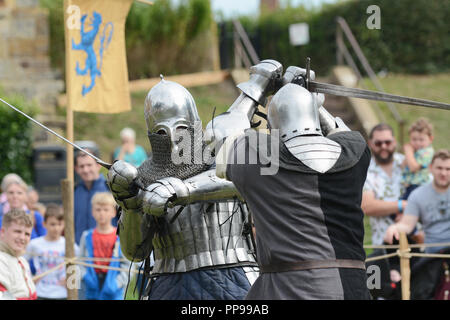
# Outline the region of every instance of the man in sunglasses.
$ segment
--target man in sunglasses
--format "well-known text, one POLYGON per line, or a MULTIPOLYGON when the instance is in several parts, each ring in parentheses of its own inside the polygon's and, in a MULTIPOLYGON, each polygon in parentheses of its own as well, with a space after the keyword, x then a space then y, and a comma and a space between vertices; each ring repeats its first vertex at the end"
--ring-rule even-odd
MULTIPOLYGON (((405 200, 400 200, 401 196, 401 192, 402 170, 401 165, 404 159, 402 154, 395 152, 397 145, 392 127, 385 123, 381 123, 373 127, 369 135, 368 145, 372 153, 372 158, 369 166, 366 180, 364 186, 361 206, 365 215, 369 216, 373 245, 382 245, 384 236, 389 226, 399 220, 407 203, 405 200)), ((389 271, 390 285, 396 285, 401 279, 398 263, 398 260, 390 260, 389 271)), ((377 251, 374 251, 373 255, 378 255, 377 251)), ((387 298, 389 293, 385 293, 387 298)))
POLYGON ((394 136, 392 127, 384 123, 380 123, 370 131, 368 144, 373 156, 368 171, 363 194, 361 206, 365 214, 369 216, 372 234, 372 245, 381 245, 383 242, 383 238, 387 228, 399 218, 406 206, 406 200, 399 200, 401 196, 401 186, 402 170, 401 166, 404 156, 395 152, 397 144, 394 136))

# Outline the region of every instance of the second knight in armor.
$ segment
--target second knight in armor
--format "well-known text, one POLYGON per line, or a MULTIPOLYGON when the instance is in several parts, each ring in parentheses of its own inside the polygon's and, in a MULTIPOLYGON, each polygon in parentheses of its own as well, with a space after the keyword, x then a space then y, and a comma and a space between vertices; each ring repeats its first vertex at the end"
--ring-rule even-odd
MULTIPOLYGON (((284 79, 288 79, 272 98, 268 106, 267 119, 271 138, 275 135, 280 139, 258 139, 278 144, 279 150, 279 159, 268 158, 278 162, 279 170, 270 175, 262 175, 261 170, 265 167, 258 157, 264 144, 252 144, 255 130, 247 130, 239 136, 229 136, 216 157, 226 159, 225 165, 217 166, 217 175, 232 181, 239 192, 246 201, 253 215, 256 231, 257 252, 260 275, 245 298, 258 300, 273 299, 371 299, 366 285, 365 254, 363 247, 364 227, 361 206, 362 190, 370 160, 370 152, 364 139, 359 132, 351 131, 341 120, 330 115, 322 106, 324 96, 309 92, 291 72, 286 72, 284 79), (259 159, 256 163, 235 163, 235 157, 259 159)), ((302 70, 291 66, 288 70, 302 74, 302 70)))

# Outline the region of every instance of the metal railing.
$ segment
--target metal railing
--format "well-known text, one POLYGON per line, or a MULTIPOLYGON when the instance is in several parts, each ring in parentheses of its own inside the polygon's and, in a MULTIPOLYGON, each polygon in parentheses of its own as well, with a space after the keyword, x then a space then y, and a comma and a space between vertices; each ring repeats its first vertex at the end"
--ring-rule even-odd
POLYGON ((233 28, 234 50, 234 60, 235 68, 240 68, 244 67, 248 69, 252 66, 258 64, 260 61, 258 56, 253 46, 250 41, 248 36, 241 24, 239 20, 233 20, 233 28))
MULTIPOLYGON (((338 16, 336 19, 337 24, 336 33, 336 42, 337 48, 336 57, 338 65, 344 64, 344 60, 352 69, 360 81, 363 77, 358 67, 348 49, 344 41, 344 36, 345 36, 367 75, 377 90, 384 93, 385 91, 378 78, 361 49, 350 28, 344 18, 338 16)), ((394 104, 390 102, 386 102, 391 114, 396 122, 398 127, 398 132, 399 140, 401 147, 404 143, 404 131, 405 121, 399 113, 394 104)), ((363 81, 359 83, 364 87, 363 81)))

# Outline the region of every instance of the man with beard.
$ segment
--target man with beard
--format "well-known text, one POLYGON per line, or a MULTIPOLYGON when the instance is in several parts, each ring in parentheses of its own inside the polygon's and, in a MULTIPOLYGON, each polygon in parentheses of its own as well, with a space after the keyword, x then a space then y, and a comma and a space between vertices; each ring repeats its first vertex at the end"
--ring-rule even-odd
MULTIPOLYGON (((162 79, 147 95, 145 103, 145 115, 152 152, 152 156, 138 168, 122 161, 115 161, 108 174, 108 183, 117 202, 123 210, 118 227, 123 254, 134 262, 146 259, 153 250, 155 262, 151 275, 152 279, 145 295, 151 300, 243 299, 258 275, 248 211, 245 204, 238 199, 239 195, 231 182, 215 177, 215 167, 205 161, 204 155, 211 154, 202 140, 201 123, 193 97, 185 88, 174 82, 162 79), (181 157, 188 161, 179 162, 181 157)), ((244 85, 239 86, 242 92, 233 105, 237 109, 255 112, 259 99, 253 99, 255 93, 262 99, 273 79, 281 76, 281 66, 277 63, 263 62, 254 67, 253 77, 244 85)), ((250 126, 247 114, 239 118, 246 125, 250 126)), ((240 121, 234 121, 235 127, 240 121)))
POLYGON ((402 170, 401 165, 405 156, 395 152, 397 146, 392 127, 384 123, 380 123, 371 130, 368 143, 373 156, 368 171, 365 183, 361 206, 365 214, 370 217, 370 223, 372 234, 372 245, 382 245, 384 235, 388 227, 398 219, 406 206, 407 202, 404 200, 399 200, 401 196, 401 188, 402 170))
MULTIPOLYGON (((386 232, 385 239, 386 243, 392 243, 394 237, 398 240, 400 232, 410 233, 420 219, 422 223, 425 234, 425 243, 446 243, 450 242, 450 190, 449 186, 450 182, 450 152, 447 150, 440 150, 434 155, 429 168, 434 180, 421 186, 412 192, 408 200, 408 204, 405 210, 405 213, 399 221, 388 228, 386 232)), ((437 252, 445 247, 427 247, 425 252, 430 253, 437 252)))

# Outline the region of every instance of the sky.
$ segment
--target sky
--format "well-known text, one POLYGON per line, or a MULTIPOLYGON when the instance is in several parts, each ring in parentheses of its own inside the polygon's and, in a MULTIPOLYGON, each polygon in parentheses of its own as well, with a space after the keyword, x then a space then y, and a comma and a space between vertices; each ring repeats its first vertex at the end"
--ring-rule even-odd
MULTIPOLYGON (((225 18, 231 18, 236 16, 245 15, 255 15, 258 13, 260 0, 211 0, 212 9, 215 14, 219 11, 221 11, 225 18)), ((338 1, 336 0, 290 0, 291 6, 296 6, 302 4, 308 7, 321 5, 323 3, 333 3, 338 1)), ((280 0, 280 6, 288 2, 285 0, 280 0)))

